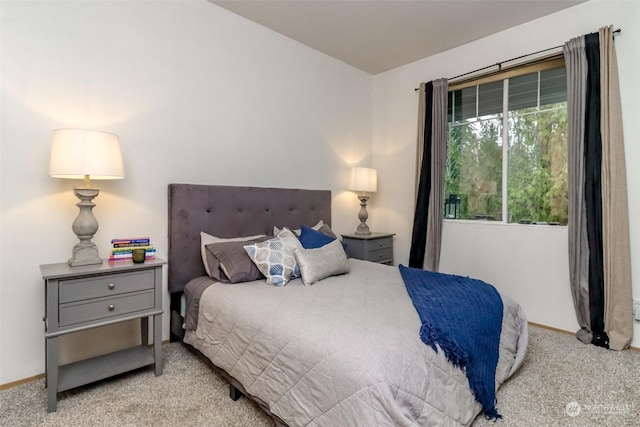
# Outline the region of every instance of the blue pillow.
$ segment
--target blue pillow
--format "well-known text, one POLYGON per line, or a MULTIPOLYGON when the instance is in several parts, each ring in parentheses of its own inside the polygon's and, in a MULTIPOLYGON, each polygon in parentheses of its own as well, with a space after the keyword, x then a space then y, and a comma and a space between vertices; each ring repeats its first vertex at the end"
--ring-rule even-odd
POLYGON ((304 249, 316 249, 322 247, 336 239, 326 235, 307 226, 301 226, 301 232, 299 238, 300 242, 304 249))

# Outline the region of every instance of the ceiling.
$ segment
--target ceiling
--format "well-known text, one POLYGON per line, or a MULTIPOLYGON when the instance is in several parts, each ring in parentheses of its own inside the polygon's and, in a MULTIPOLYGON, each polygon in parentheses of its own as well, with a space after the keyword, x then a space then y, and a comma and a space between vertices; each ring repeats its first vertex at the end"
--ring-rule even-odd
POLYGON ((377 74, 464 44, 483 37, 581 3, 587 0, 424 0, 418 1, 392 0, 209 0, 215 4, 371 74, 377 74))

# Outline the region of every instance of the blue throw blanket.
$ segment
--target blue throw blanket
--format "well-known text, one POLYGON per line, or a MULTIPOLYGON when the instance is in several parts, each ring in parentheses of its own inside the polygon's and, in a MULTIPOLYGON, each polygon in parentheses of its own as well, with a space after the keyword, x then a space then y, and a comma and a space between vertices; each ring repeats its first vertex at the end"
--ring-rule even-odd
POLYGON ((488 418, 501 418, 495 407, 495 376, 498 358, 503 312, 503 305, 501 297, 494 287, 480 280, 410 268, 400 265, 399 269, 406 287, 421 320, 420 336, 423 342, 429 345, 437 352, 436 344, 443 350, 447 358, 454 366, 459 367, 466 373, 471 390, 488 418))

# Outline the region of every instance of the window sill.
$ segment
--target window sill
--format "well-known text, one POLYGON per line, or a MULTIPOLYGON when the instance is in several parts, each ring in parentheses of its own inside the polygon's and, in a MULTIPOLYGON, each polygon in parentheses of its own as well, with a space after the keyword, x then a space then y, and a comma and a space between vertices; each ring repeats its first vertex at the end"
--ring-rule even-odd
POLYGON ((529 224, 513 223, 507 223, 502 221, 480 220, 454 219, 449 219, 445 218, 442 220, 446 223, 451 223, 473 225, 503 226, 514 227, 541 228, 567 229, 569 227, 566 225, 537 224, 533 223, 529 224))

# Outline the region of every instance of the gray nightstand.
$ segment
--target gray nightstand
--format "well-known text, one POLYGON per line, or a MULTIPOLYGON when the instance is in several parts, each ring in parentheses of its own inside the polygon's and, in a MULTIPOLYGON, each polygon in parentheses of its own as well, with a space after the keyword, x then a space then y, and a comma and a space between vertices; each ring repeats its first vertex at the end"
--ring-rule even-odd
POLYGON ((136 264, 130 262, 114 264, 106 263, 87 266, 70 267, 67 263, 41 265, 40 269, 45 285, 45 309, 46 377, 49 413, 57 410, 57 393, 148 365, 155 364, 155 376, 161 375, 163 369, 161 348, 162 342, 162 266, 167 263, 159 258, 136 264), (141 319, 141 345, 62 366, 58 366, 58 338, 62 335, 134 319, 141 319), (149 317, 153 317, 153 347, 149 347, 148 337, 149 317))
POLYGON ((349 257, 364 260, 391 265, 393 262, 393 238, 394 234, 390 233, 379 233, 373 232, 368 235, 346 234, 342 235, 342 241, 346 245, 346 252, 349 257))

